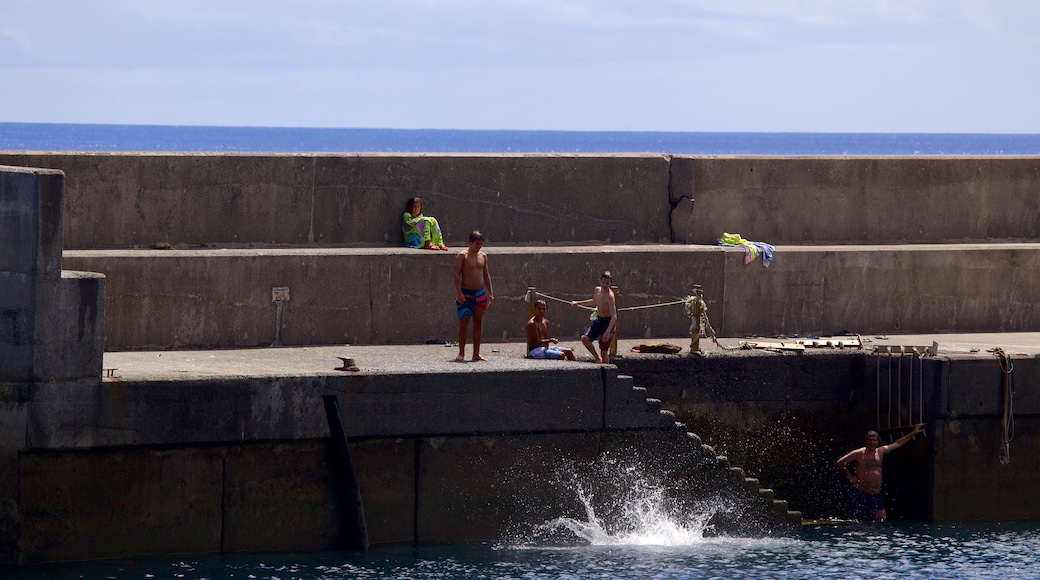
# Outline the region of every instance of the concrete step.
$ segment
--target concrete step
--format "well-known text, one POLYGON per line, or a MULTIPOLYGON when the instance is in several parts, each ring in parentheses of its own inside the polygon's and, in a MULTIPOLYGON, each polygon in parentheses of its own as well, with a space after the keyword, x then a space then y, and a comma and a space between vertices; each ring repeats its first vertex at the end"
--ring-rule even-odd
MULTIPOLYGON (((577 337, 588 326, 588 312, 559 302, 589 298, 599 270, 610 269, 617 285, 620 337, 686 336, 691 322, 676 301, 691 293, 694 283, 703 286, 709 321, 719 336, 819 335, 845 330, 866 334, 961 332, 1014 332, 1040 328, 1040 243, 857 246, 779 246, 769 269, 757 261, 745 265, 741 249, 708 246, 650 245, 507 247, 485 246, 494 280, 495 300, 484 322, 484 340, 522 340, 527 311, 525 296, 529 287, 547 299, 553 332, 582 357, 586 354, 577 337), (629 307, 667 305, 627 311, 629 307)), ((277 339, 284 345, 373 344, 419 344, 432 339, 451 341, 457 332, 452 274, 454 254, 394 248, 346 249, 191 250, 65 250, 62 268, 105 274, 105 350, 255 347, 269 345, 277 339), (287 301, 274 302, 275 288, 286 288, 287 301)))

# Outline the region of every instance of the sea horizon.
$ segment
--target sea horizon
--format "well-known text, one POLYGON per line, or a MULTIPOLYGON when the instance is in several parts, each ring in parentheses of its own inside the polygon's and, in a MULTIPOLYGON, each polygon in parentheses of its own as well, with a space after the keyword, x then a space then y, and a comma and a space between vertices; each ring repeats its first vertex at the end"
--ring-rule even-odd
POLYGON ((624 153, 768 155, 1040 155, 1040 134, 1018 133, 908 133, 615 131, 345 128, 63 123, 22 123, 0 122, 0 150, 37 151, 90 151, 292 153, 304 152, 463 153, 624 153))

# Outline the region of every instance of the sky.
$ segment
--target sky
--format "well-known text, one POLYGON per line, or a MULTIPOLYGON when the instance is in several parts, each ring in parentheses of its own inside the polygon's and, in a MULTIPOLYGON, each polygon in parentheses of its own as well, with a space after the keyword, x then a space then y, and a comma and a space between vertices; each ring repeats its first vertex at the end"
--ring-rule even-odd
POLYGON ((631 131, 1040 133, 1040 0, 85 0, 0 0, 0 122, 86 123, 351 128, 631 131))

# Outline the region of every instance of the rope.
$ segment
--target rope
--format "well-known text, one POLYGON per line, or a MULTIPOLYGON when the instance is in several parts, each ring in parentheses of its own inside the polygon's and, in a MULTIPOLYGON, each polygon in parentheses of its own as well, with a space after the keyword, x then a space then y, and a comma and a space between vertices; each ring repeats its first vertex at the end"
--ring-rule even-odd
POLYGON ((993 351, 998 358, 1002 374, 1003 413, 1002 418, 1002 442, 998 452, 998 456, 1001 464, 1006 466, 1010 461, 1010 443, 1014 436, 1014 424, 1013 405, 1014 389, 1012 373, 1014 367, 1011 360, 1002 348, 997 348, 993 351))
POLYGON ((624 311, 636 310, 643 309, 684 304, 686 300, 678 300, 672 302, 644 305, 627 307, 623 307, 618 309, 619 312, 624 311))
MULTIPOLYGON (((562 299, 549 295, 538 292, 534 292, 536 296, 547 298, 561 303, 570 305, 571 301, 566 300, 562 299)), ((575 305, 581 308, 588 310, 597 310, 593 307, 581 305, 575 305)), ((530 291, 525 296, 525 301, 530 302, 531 300, 530 291)))
MULTIPOLYGON (((670 302, 635 306, 618 308, 617 311, 619 312, 636 310, 684 304, 686 300, 678 300, 670 302)), ((569 305, 570 301, 561 299, 550 295, 539 292, 535 292, 536 296, 542 297, 569 305)), ((578 307, 589 310, 595 310, 595 308, 590 306, 578 305, 578 307)), ((525 295, 525 300, 529 300, 530 297, 525 295)))
MULTIPOLYGON (((629 311, 660 307, 679 305, 683 305, 685 314, 692 319, 695 315, 695 311, 694 307, 699 299, 694 296, 686 296, 685 298, 669 302, 618 308, 618 312, 629 311)), ((702 329, 702 335, 711 339, 714 344, 720 348, 726 350, 735 350, 740 347, 728 347, 721 344, 718 340, 715 332, 708 319, 705 306, 702 312, 701 319, 703 324, 702 329)), ((536 291, 535 296, 540 297, 570 305, 570 301, 559 298, 536 291)), ((525 296, 525 301, 529 303, 533 300, 529 289, 525 296)), ((593 312, 597 309, 593 307, 581 305, 577 305, 579 307, 593 312)))

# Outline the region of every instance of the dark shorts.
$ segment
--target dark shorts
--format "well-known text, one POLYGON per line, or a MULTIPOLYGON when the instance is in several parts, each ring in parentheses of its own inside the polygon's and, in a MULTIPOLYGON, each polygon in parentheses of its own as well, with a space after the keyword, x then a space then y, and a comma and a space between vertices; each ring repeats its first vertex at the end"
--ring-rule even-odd
POLYGON ((461 289, 465 299, 462 304, 456 303, 456 316, 460 319, 466 316, 473 316, 476 309, 481 308, 486 310, 488 306, 488 301, 485 288, 475 290, 463 288, 461 289))
POLYGON ((607 317, 597 316, 591 323, 583 336, 587 336, 593 340, 599 339, 600 348, 604 350, 609 347, 611 341, 616 331, 616 325, 609 334, 605 333, 613 317, 607 317))
POLYGON ((883 495, 879 494, 875 495, 871 495, 855 488, 851 488, 849 494, 850 506, 855 518, 861 520, 870 520, 874 519, 875 513, 885 509, 885 504, 883 495))

